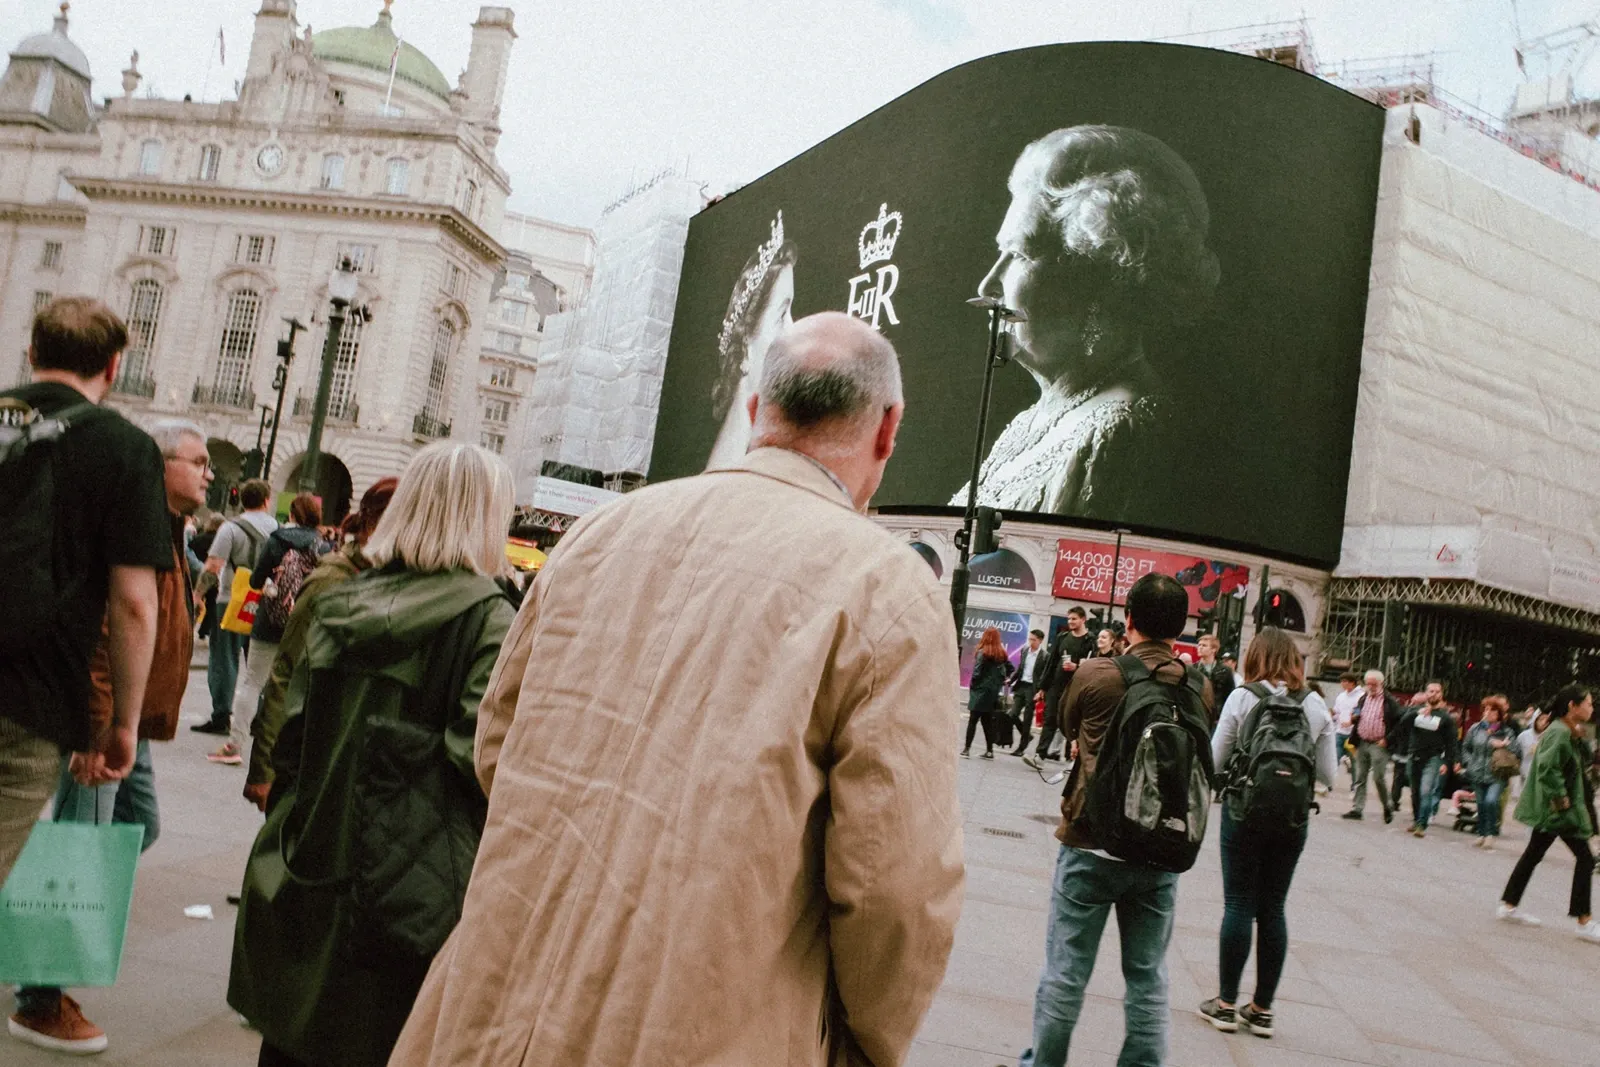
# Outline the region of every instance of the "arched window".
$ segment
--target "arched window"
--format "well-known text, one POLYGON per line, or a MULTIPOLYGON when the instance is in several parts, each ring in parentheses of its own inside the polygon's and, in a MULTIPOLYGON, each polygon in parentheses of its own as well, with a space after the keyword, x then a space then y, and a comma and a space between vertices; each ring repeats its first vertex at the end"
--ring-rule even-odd
POLYGON ((449 366, 457 334, 457 326, 447 318, 441 318, 436 326, 428 378, 426 384, 423 407, 414 422, 414 431, 420 435, 432 437, 449 436, 450 427, 443 417, 446 408, 449 366))
POLYGON ((321 181, 321 188, 331 190, 338 190, 344 187, 345 156, 337 154, 331 154, 324 157, 321 181))
POLYGON ((387 161, 386 186, 386 192, 393 195, 406 195, 409 187, 409 163, 406 159, 397 158, 387 161))
POLYGON ((229 294, 219 347, 217 367, 208 402, 219 405, 249 410, 255 407, 251 373, 258 329, 261 300, 259 293, 252 289, 240 289, 229 294))
POLYGON ((329 418, 353 421, 356 417, 355 388, 356 370, 362 335, 365 323, 360 316, 353 315, 347 318, 341 332, 335 356, 328 410, 329 418))
POLYGON ((162 286, 153 279, 141 279, 131 286, 126 319, 128 341, 115 387, 118 392, 147 397, 153 396, 152 354, 164 298, 162 286))

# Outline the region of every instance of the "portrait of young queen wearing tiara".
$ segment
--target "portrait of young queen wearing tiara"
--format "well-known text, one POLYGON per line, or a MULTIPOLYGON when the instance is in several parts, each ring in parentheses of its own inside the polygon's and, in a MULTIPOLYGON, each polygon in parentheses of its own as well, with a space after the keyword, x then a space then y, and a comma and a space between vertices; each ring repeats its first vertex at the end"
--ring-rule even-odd
POLYGON ((734 286, 718 339, 720 367, 712 393, 713 416, 721 425, 707 464, 708 469, 739 462, 748 450, 752 429, 747 405, 759 382, 766 353, 777 333, 791 322, 797 248, 785 239, 781 210, 770 224, 770 238, 747 260, 734 286))
MULTIPOLYGON (((997 508, 1123 520, 1160 510, 1181 487, 1181 423, 1178 406, 1147 359, 1146 343, 1154 336, 1172 337, 1211 300, 1221 275, 1217 258, 1208 246, 1209 206, 1190 165, 1164 142, 1135 128, 1082 124, 1053 131, 1023 148, 1007 181, 1012 200, 997 234, 998 258, 979 285, 980 295, 997 297, 1027 318, 1008 327, 1015 360, 1039 385, 1039 399, 1007 424, 980 468, 978 503, 997 508)), ((965 485, 950 499, 953 506, 966 505, 965 485)))

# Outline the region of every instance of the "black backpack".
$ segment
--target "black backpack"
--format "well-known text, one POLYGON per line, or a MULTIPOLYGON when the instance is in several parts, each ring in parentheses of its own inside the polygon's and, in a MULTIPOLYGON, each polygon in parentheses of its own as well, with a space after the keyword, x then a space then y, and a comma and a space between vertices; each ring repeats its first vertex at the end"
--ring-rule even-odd
POLYGON ((0 648, 14 649, 53 639, 54 610, 64 591, 59 588, 55 568, 55 536, 57 521, 54 488, 53 444, 74 427, 110 413, 90 402, 74 404, 53 415, 45 415, 16 398, 0 398, 0 502, 0 600, 8 609, 0 613, 0 648))
POLYGON ((1268 836, 1287 836, 1304 827, 1315 804, 1315 742, 1303 706, 1307 691, 1278 694, 1259 682, 1252 682, 1243 687, 1259 699, 1246 718, 1224 773, 1224 789, 1230 815, 1246 830, 1268 836))
POLYGON ((1098 754, 1094 775, 1088 785, 1080 819, 1103 850, 1119 859, 1171 872, 1183 872, 1193 866, 1203 841, 1211 804, 1213 774, 1202 676, 1192 667, 1186 667, 1182 684, 1160 682, 1138 656, 1125 655, 1114 658, 1126 688, 1098 754))

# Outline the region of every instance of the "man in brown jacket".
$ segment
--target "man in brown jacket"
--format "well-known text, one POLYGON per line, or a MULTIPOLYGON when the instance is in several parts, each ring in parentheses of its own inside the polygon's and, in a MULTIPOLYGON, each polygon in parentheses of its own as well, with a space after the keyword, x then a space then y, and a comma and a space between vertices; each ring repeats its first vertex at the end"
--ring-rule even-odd
MULTIPOLYGON (((189 571, 184 555, 184 518, 203 505, 212 477, 204 431, 193 422, 167 419, 150 430, 164 460, 164 482, 172 534, 173 568, 156 572, 157 602, 155 648, 141 707, 134 764, 125 778, 103 785, 84 784, 93 775, 86 755, 74 754, 63 771, 55 799, 54 816, 57 821, 140 823, 145 829, 142 848, 148 849, 160 833, 149 741, 168 741, 174 737, 189 673, 193 635, 189 571)), ((22 987, 17 992, 17 1013, 10 1018, 9 1032, 15 1038, 50 1050, 72 1053, 93 1053, 108 1046, 105 1032, 84 1017, 76 1002, 56 987, 22 987)), ((96 744, 113 722, 113 686, 108 623, 90 662, 90 713, 96 744)))
POLYGON ((586 517, 565 536, 532 588, 504 646, 479 717, 475 757, 490 811, 459 925, 435 962, 390 1062, 401 1067, 675 1067, 900 1065, 945 970, 962 899, 963 867, 950 733, 958 676, 955 634, 942 593, 922 560, 861 514, 879 483, 903 413, 898 360, 891 345, 860 321, 829 312, 796 322, 773 343, 752 401, 753 448, 739 465, 643 489, 586 517), (597 649, 609 657, 603 675, 589 669, 597 649))
MULTIPOLYGON (((1080 817, 1101 748, 1127 687, 1114 657, 1085 660, 1074 675, 1062 712, 1063 728, 1078 761, 1061 804, 1063 818, 1055 835, 1062 843, 1055 874, 1047 936, 1047 958, 1035 1000, 1033 1046, 1022 1054, 1020 1067, 1063 1067, 1104 928, 1112 909, 1116 910, 1125 988, 1125 1039, 1118 1062, 1123 1067, 1157 1067, 1165 1061, 1168 1027, 1166 952, 1171 938, 1178 875, 1117 859, 1104 852, 1080 817)), ((1137 580, 1126 595, 1128 653, 1141 659, 1159 681, 1182 685, 1186 669, 1172 649, 1187 624, 1188 592, 1172 577, 1151 573, 1137 580)), ((1209 681, 1204 683, 1203 699, 1209 714, 1212 703, 1209 681)))

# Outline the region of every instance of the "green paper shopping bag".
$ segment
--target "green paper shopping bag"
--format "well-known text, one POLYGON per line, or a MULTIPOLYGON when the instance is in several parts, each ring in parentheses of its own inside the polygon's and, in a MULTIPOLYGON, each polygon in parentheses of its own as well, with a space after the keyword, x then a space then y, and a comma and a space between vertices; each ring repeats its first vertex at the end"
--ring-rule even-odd
POLYGON ((114 985, 120 966, 136 869, 144 833, 143 825, 40 822, 34 826, 26 845, 0 892, 0 984, 82 987, 114 985))

